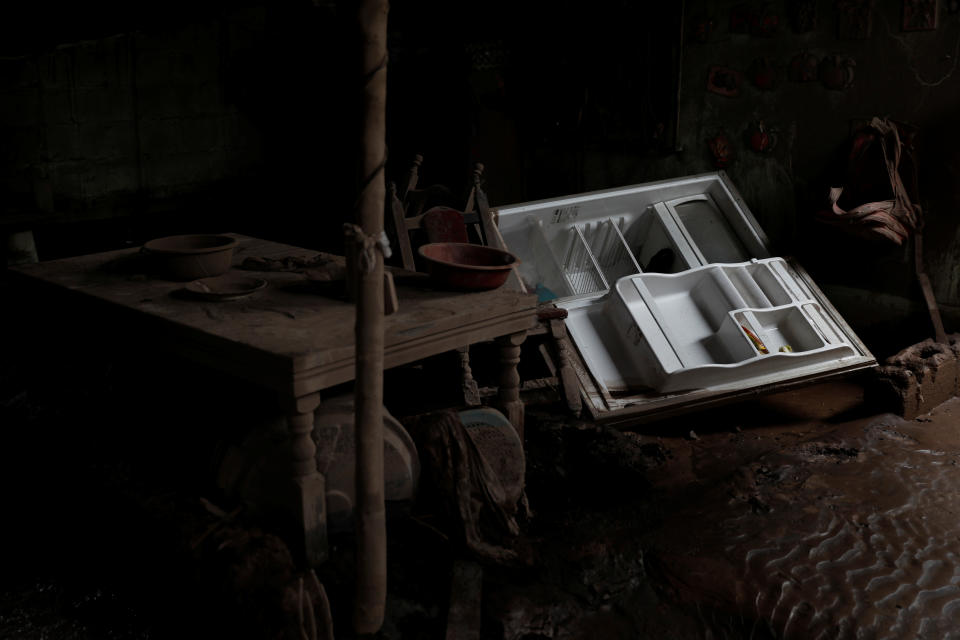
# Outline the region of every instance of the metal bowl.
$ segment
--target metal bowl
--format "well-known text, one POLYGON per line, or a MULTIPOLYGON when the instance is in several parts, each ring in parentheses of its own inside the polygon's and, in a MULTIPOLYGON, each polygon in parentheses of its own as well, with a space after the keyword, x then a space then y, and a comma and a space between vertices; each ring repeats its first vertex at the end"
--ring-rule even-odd
POLYGON ((516 256, 509 252, 494 248, 466 243, 429 243, 421 246, 418 252, 424 260, 428 272, 434 281, 445 287, 462 290, 485 290, 497 288, 504 284, 512 268, 520 262, 516 256))
POLYGON ((152 258, 158 274, 167 278, 184 281, 221 275, 227 272, 231 267, 234 248, 238 243, 236 239, 225 235, 199 234, 188 234, 160 238, 151 240, 144 245, 143 250, 152 258))

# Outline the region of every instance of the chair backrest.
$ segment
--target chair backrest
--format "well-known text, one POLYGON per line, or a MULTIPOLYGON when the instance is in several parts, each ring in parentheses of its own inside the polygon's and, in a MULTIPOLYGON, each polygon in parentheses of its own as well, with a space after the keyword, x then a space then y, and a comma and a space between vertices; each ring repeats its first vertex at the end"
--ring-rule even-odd
MULTIPOLYGON (((423 227, 429 242, 470 242, 466 225, 467 221, 477 226, 481 219, 478 211, 472 211, 483 195, 479 185, 484 166, 477 162, 473 170, 473 185, 470 191, 464 213, 448 207, 433 207, 424 213, 423 208, 430 198, 449 195, 450 191, 441 185, 435 185, 418 190, 419 172, 423 162, 423 156, 419 154, 415 156, 407 175, 402 197, 395 182, 390 182, 388 191, 389 215, 392 219, 396 230, 403 269, 415 270, 414 255, 409 233, 423 227)), ((477 227, 478 237, 485 237, 477 227)))
POLYGON ((463 215, 460 211, 447 207, 434 207, 423 214, 420 225, 426 233, 427 241, 431 243, 440 242, 467 243, 469 242, 466 226, 463 215))

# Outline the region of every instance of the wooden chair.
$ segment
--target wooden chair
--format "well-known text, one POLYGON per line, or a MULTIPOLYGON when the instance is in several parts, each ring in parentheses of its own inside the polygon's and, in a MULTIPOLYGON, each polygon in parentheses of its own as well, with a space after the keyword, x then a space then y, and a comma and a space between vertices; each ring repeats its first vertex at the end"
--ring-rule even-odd
MULTIPOLYGON (((416 155, 408 172, 403 194, 399 194, 396 183, 389 182, 390 213, 396 231, 403 269, 416 270, 413 248, 409 234, 421 228, 426 231, 428 241, 459 241, 431 228, 431 216, 445 215, 434 210, 422 211, 431 196, 448 195, 449 191, 437 185, 418 190, 419 174, 423 161, 422 155, 416 155)), ((551 373, 551 379, 545 381, 544 385, 560 386, 568 409, 578 416, 582 407, 579 385, 572 361, 573 347, 567 335, 564 321, 567 312, 548 303, 542 306, 539 314, 540 324, 527 335, 547 335, 552 348, 541 344, 540 351, 551 373)), ((462 216, 462 224, 465 231, 469 224, 483 245, 508 250, 496 222, 496 214, 490 210, 486 194, 482 187, 483 163, 476 163, 471 176, 472 184, 462 216)), ((481 395, 496 394, 493 390, 480 390, 472 374, 468 346, 457 349, 460 358, 464 399, 468 406, 481 405, 481 395)), ((528 289, 515 270, 506 285, 524 292, 528 289)))
MULTIPOLYGON (((398 192, 397 184, 391 181, 388 186, 389 212, 396 233, 402 267, 415 272, 416 266, 410 234, 423 228, 429 242, 458 241, 468 242, 466 223, 472 223, 476 227, 479 221, 478 213, 463 214, 448 208, 434 208, 424 212, 424 207, 430 199, 449 195, 449 190, 439 184, 418 190, 419 172, 423 162, 423 156, 418 154, 414 159, 406 177, 402 194, 398 192)), ((479 389, 470 365, 469 346, 457 348, 460 360, 464 401, 467 406, 476 406, 481 404, 479 389)), ((484 165, 478 163, 474 170, 474 185, 470 192, 465 210, 471 213, 477 200, 477 192, 484 165)))
MULTIPOLYGON (((449 190, 440 185, 433 185, 424 189, 418 189, 419 170, 423 162, 422 155, 416 155, 407 176, 406 184, 401 195, 395 181, 388 184, 388 198, 390 206, 389 216, 392 220, 396 233, 403 269, 415 270, 415 260, 409 233, 423 228, 424 217, 428 212, 422 211, 431 197, 449 196, 449 190)), ((463 223, 472 227, 477 238, 485 245, 500 248, 506 247, 488 207, 486 197, 480 185, 484 164, 476 163, 473 170, 472 185, 462 215, 463 223)), ((432 238, 428 237, 428 241, 446 241, 440 238, 432 238)), ((517 277, 521 290, 526 290, 517 277)))

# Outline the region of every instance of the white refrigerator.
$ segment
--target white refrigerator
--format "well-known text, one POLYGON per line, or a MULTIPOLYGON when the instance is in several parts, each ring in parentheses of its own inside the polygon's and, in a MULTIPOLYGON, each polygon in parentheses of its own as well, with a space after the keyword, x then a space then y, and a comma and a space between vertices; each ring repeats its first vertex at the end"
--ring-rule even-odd
POLYGON ((574 362, 583 400, 593 419, 626 422, 643 420, 873 367, 876 360, 798 263, 791 259, 772 255, 765 235, 725 172, 718 172, 496 208, 495 214, 505 246, 522 260, 516 274, 528 290, 537 293, 541 301, 567 310, 566 328, 576 352, 574 362))

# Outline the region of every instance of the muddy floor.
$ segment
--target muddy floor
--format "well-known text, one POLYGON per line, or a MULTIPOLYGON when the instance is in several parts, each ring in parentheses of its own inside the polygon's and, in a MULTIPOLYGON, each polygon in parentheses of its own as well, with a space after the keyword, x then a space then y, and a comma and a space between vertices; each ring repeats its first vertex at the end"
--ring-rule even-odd
MULTIPOLYGON (((671 600, 695 604, 711 614, 702 622, 717 637, 764 636, 789 638, 960 638, 960 468, 960 400, 954 398, 913 422, 887 414, 846 421, 798 438, 783 439, 783 446, 744 462, 684 507, 676 509, 648 538, 647 550, 656 550, 646 566, 671 600)), ((693 446, 694 456, 710 455, 711 446, 693 446)))
POLYGON ((621 433, 541 416, 530 445, 535 470, 529 491, 544 508, 536 528, 550 568, 532 583, 504 586, 509 595, 492 598, 506 638, 960 638, 960 525, 959 521, 960 399, 952 400, 914 421, 874 412, 863 402, 865 380, 817 386, 621 433))
MULTIPOLYGON (((590 638, 960 638, 960 400, 952 400, 914 421, 904 421, 863 400, 867 375, 620 431, 569 417, 558 405, 531 403, 527 427, 527 490, 533 517, 523 522, 523 546, 530 552, 527 566, 484 566, 481 633, 485 640, 524 640, 590 638)), ((210 519, 199 498, 218 500, 201 483, 218 434, 204 432, 201 425, 231 425, 250 415, 248 391, 204 378, 202 392, 189 394, 196 377, 181 375, 177 395, 171 396, 163 370, 131 375, 135 362, 47 359, 23 350, 6 332, 10 357, 0 364, 0 444, 4 543, 0 549, 0 638, 103 638, 280 637, 250 587, 236 571, 227 580, 204 564, 210 558, 184 552, 173 541, 188 539, 210 519), (211 409, 182 411, 208 400, 214 387, 231 400, 211 409)), ((425 512, 390 522, 388 613, 381 638, 444 638, 451 563, 463 554, 425 512)), ((333 538, 334 559, 319 573, 329 589, 338 639, 350 637, 352 538, 343 534, 333 538)))

